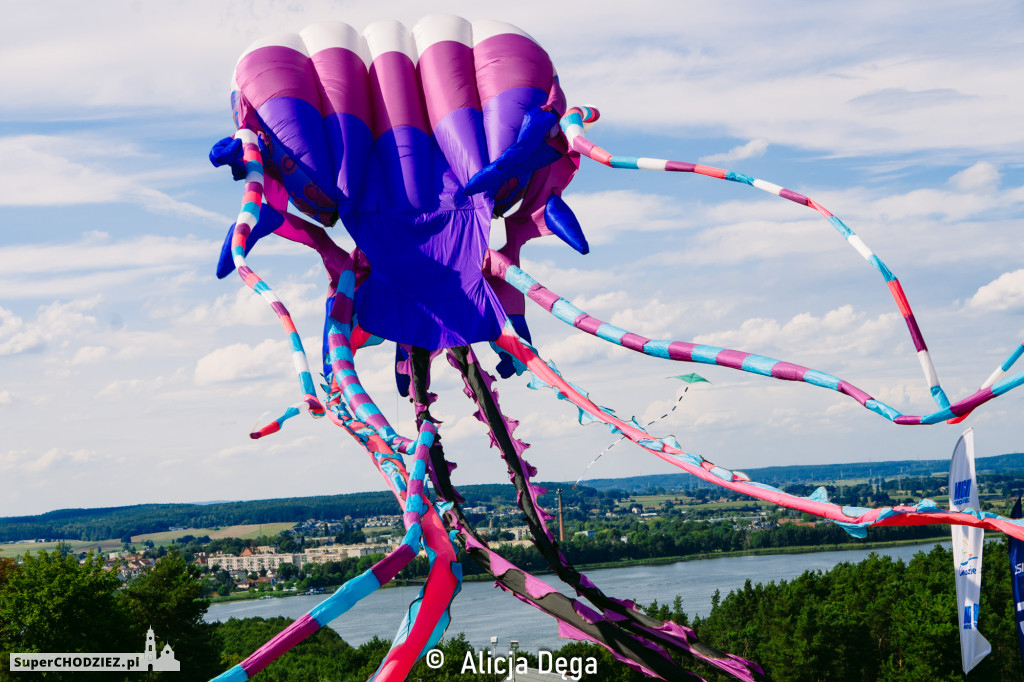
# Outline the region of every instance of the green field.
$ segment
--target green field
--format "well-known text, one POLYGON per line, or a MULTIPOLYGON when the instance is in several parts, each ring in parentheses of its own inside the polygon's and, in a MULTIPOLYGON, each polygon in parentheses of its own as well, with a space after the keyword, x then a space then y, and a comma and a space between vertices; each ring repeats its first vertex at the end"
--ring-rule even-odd
MULTIPOLYGON (((0 544, 0 557, 16 558, 27 552, 37 552, 41 550, 52 551, 56 548, 58 541, 53 542, 0 544)), ((87 551, 91 549, 106 552, 117 550, 121 547, 120 541, 116 539, 89 542, 74 540, 64 541, 76 552, 87 551)))
POLYGON ((263 536, 273 536, 294 527, 296 523, 284 522, 276 523, 236 525, 218 528, 193 528, 132 536, 132 542, 139 545, 150 539, 157 546, 171 544, 171 541, 189 535, 197 537, 208 536, 212 539, 230 538, 253 539, 263 536))
MULTIPOLYGON (((212 539, 229 538, 254 539, 263 536, 274 536, 285 530, 293 528, 296 524, 287 522, 238 525, 219 528, 184 529, 177 531, 170 531, 132 536, 132 543, 138 546, 150 539, 156 547, 170 545, 173 540, 189 535, 197 537, 208 536, 212 539)), ((52 551, 56 548, 58 541, 53 542, 0 544, 0 557, 8 557, 15 558, 27 552, 36 552, 40 550, 52 551)), ((92 549, 102 552, 109 552, 120 549, 123 544, 117 539, 108 539, 90 542, 75 540, 64 541, 76 553, 92 549)))

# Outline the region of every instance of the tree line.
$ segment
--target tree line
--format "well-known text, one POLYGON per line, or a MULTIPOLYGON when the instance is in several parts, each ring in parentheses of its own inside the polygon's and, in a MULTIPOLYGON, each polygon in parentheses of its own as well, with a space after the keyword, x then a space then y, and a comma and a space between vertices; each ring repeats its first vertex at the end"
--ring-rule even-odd
MULTIPOLYGON (((716 593, 709 615, 689 619, 680 600, 643 607, 648 615, 693 627, 703 642, 760 663, 772 680, 798 682, 876 682, 950 682, 962 680, 952 552, 937 546, 933 550, 916 554, 909 562, 873 555, 858 563, 843 563, 828 571, 808 571, 793 580, 747 584, 723 597, 716 593)), ((9 653, 35 651, 96 653, 141 651, 147 627, 153 626, 160 647, 169 642, 182 664, 183 679, 207 679, 238 663, 292 622, 284 618, 250 618, 211 625, 202 620, 209 603, 201 598, 199 576, 174 549, 155 566, 124 586, 94 555, 81 562, 60 551, 28 556, 22 565, 0 558, 0 679, 21 679, 9 672, 9 653)), ((992 653, 970 674, 972 679, 998 681, 1021 680, 1022 672, 1015 632, 1006 543, 997 540, 986 545, 979 628, 992 645, 992 653)), ((348 644, 326 627, 267 668, 259 680, 366 680, 390 647, 387 641, 376 638, 356 648, 348 644)), ((446 665, 434 671, 421 662, 413 669, 410 680, 492 682, 493 676, 461 672, 461 663, 472 647, 457 634, 442 641, 446 665)), ((647 678, 620 663, 599 646, 569 642, 554 655, 596 657, 598 673, 581 679, 617 682, 636 682, 647 678)), ((90 680, 146 680, 147 673, 90 673, 90 680)), ((680 661, 710 680, 724 679, 693 661, 680 661)), ((75 673, 35 673, 45 680, 75 679, 75 673)))
MULTIPOLYGON (((0 543, 39 538, 94 541, 116 538, 128 539, 132 536, 165 531, 171 526, 190 528, 210 528, 246 524, 261 524, 319 519, 363 518, 401 513, 391 492, 378 491, 339 495, 201 504, 151 504, 109 508, 59 510, 34 516, 0 518, 0 543)), ((460 490, 466 499, 466 506, 491 505, 515 506, 516 498, 514 486, 507 484, 464 485, 460 490)), ((611 491, 598 491, 581 486, 574 490, 563 490, 564 504, 577 505, 593 504, 595 500, 614 500, 618 493, 611 491)), ((546 505, 554 504, 554 488, 543 499, 546 505)))

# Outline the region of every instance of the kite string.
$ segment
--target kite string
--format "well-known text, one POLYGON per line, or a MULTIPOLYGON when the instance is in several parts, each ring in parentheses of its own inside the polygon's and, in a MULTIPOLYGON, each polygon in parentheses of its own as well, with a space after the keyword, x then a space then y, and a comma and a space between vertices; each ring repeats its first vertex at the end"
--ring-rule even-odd
MULTIPOLYGON (((583 479, 589 470, 602 456, 613 448, 613 447, 626 438, 624 435, 621 435, 597 455, 587 466, 571 488, 575 489, 583 479)), ((661 416, 647 423, 644 427, 645 430, 657 423, 665 419, 677 409, 688 390, 689 386, 687 385, 670 410, 661 416)))
POLYGON ((924 416, 906 415, 849 382, 827 373, 792 363, 741 351, 696 343, 666 340, 653 340, 604 322, 590 315, 556 293, 549 290, 497 251, 488 251, 489 274, 503 280, 566 324, 609 342, 652 357, 720 366, 788 381, 800 381, 848 395, 864 407, 900 425, 932 424, 967 415, 981 404, 1024 384, 1024 372, 1019 372, 991 386, 981 389, 948 407, 924 416))
POLYGON ((693 163, 659 159, 613 155, 584 137, 586 128, 601 116, 596 108, 575 107, 568 110, 560 122, 570 147, 575 151, 609 167, 622 169, 688 172, 748 185, 815 210, 821 215, 882 275, 893 298, 905 321, 933 399, 940 408, 946 409, 951 405, 942 388, 922 334, 899 280, 891 271, 856 234, 837 217, 812 199, 775 184, 731 171, 693 163))

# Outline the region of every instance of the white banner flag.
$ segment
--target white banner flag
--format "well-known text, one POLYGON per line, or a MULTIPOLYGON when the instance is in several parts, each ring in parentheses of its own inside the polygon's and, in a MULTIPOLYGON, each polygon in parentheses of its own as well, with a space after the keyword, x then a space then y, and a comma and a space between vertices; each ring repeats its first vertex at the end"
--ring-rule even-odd
MULTIPOLYGON (((952 546, 953 550, 963 671, 968 674, 991 650, 991 644, 978 632, 978 621, 981 585, 982 557, 984 537, 984 529, 957 525, 952 525, 952 546)), ((950 510, 961 511, 969 507, 980 511, 975 469, 973 429, 967 429, 957 443, 950 464, 949 488, 950 510)))

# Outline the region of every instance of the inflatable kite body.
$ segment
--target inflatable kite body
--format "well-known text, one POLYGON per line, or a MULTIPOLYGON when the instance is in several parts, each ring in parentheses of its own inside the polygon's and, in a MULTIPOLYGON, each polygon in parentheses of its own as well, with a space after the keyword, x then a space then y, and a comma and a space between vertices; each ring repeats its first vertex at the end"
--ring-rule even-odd
POLYGON ((319 24, 259 41, 246 50, 236 66, 232 102, 237 132, 214 146, 210 159, 245 182, 242 208, 227 237, 216 274, 222 278, 236 268, 245 283, 267 300, 289 334, 303 400, 251 436, 270 436, 301 411, 330 419, 364 448, 403 508, 407 535, 398 549, 218 679, 244 680, 391 578, 422 549, 430 560, 430 574, 373 679, 401 680, 442 635, 461 582, 460 550, 494 576, 499 587, 556 618, 561 636, 597 642, 629 665, 662 679, 698 677, 680 667, 672 655, 679 654, 742 681, 764 678, 756 664, 701 644, 690 629, 644 617, 631 602, 609 597, 570 564, 547 527, 549 516, 539 505, 534 468, 522 456, 528 446, 513 435, 517 422, 502 413, 491 375, 482 369, 470 344, 488 341, 500 356, 500 376, 531 372, 531 388, 549 387, 578 408, 581 423, 598 422, 668 463, 722 487, 833 520, 861 537, 868 526, 952 523, 995 529, 1024 539, 1023 523, 973 509, 950 513, 926 499, 915 505, 877 509, 843 507, 829 502, 823 487, 807 498, 789 494, 686 452, 672 436, 657 437, 633 420, 622 420, 567 380, 532 347, 524 318, 526 298, 572 327, 631 350, 673 361, 714 364, 775 379, 802 382, 843 393, 871 411, 898 424, 915 425, 962 419, 978 406, 1024 383, 1024 374, 1006 375, 1024 351, 1019 345, 974 395, 952 403, 947 399, 899 280, 845 224, 811 199, 760 179, 691 163, 613 155, 586 139, 585 128, 599 117, 595 109, 567 107, 548 53, 523 31, 499 22, 428 16, 410 31, 396 22, 374 23, 361 33, 343 23, 319 24), (938 410, 924 415, 905 415, 830 373, 746 352, 679 341, 650 339, 595 319, 533 279, 519 267, 520 249, 532 238, 554 234, 581 253, 589 251, 583 230, 560 196, 579 167, 582 155, 614 168, 689 172, 750 185, 818 211, 882 276, 905 320, 938 410), (498 556, 465 518, 429 407, 437 397, 428 391, 431 359, 442 352, 458 371, 507 467, 536 546, 558 576, 574 588, 579 598, 568 598, 498 556), (245 261, 251 247, 270 232, 314 248, 329 275, 323 343, 323 400, 315 387, 302 344, 286 307, 245 261), (360 383, 354 357, 359 347, 384 340, 395 342, 397 388, 413 402, 418 430, 415 439, 396 433, 360 383), (504 217, 506 244, 499 250, 488 249, 492 219, 504 217), (339 222, 357 245, 351 254, 336 244, 327 230, 339 222), (424 494, 428 477, 437 499, 424 494))
POLYGON ((267 204, 282 214, 288 201, 322 225, 344 224, 369 266, 354 299, 360 327, 381 338, 434 350, 496 339, 506 321, 506 310, 482 273, 492 218, 531 193, 512 224, 527 222, 544 231, 543 215, 532 217, 556 189, 560 192, 577 167, 564 148, 551 147, 545 140, 566 105, 552 64, 544 50, 518 29, 492 22, 471 23, 452 17, 437 17, 421 22, 412 33, 397 23, 375 23, 361 35, 345 24, 318 24, 297 35, 277 37, 250 47, 236 67, 235 119, 239 126, 259 133, 266 147, 267 204), (466 192, 472 178, 489 191, 466 192), (545 186, 555 174, 557 188, 545 186))

